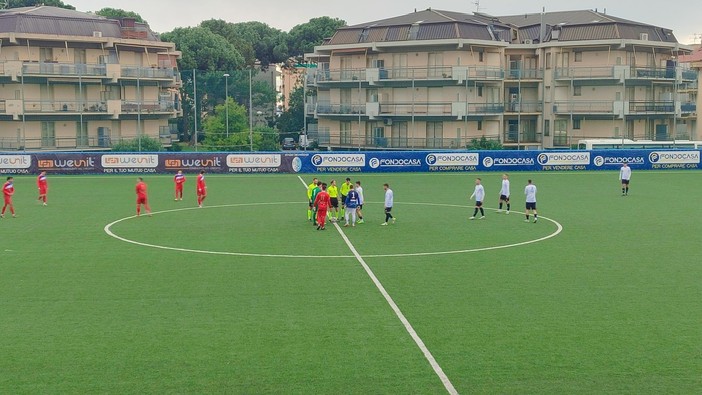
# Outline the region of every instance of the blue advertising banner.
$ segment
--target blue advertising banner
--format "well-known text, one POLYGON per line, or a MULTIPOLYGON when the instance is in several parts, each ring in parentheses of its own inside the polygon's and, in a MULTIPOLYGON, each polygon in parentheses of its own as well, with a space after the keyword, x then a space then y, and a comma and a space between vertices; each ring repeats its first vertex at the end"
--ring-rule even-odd
POLYGON ((539 151, 451 151, 319 152, 199 153, 36 153, 0 154, 0 174, 32 174, 44 171, 59 174, 140 174, 173 173, 179 170, 186 172, 231 173, 243 174, 260 173, 343 173, 366 172, 481 172, 614 170, 626 162, 633 168, 644 170, 685 169, 701 169, 700 150, 662 150, 539 151))

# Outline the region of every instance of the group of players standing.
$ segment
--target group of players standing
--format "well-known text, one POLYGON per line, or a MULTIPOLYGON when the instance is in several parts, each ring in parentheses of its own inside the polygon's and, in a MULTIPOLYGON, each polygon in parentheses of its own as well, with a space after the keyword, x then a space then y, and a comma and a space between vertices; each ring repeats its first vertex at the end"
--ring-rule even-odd
MULTIPOLYGON (((12 217, 16 217, 13 201, 13 196, 15 192, 14 183, 14 179, 12 176, 8 176, 3 186, 3 192, 4 204, 0 213, 0 218, 4 218, 8 207, 12 217)), ((37 200, 44 206, 47 206, 47 201, 48 185, 46 171, 41 171, 37 178, 37 186, 39 193, 37 200)))
MULTIPOLYGON (((526 217, 525 222, 530 222, 530 214, 533 214, 535 224, 538 220, 538 215, 536 207, 536 197, 537 189, 530 178, 524 190, 526 205, 526 209, 525 213, 526 217)), ((468 199, 475 199, 475 206, 473 215, 468 219, 473 220, 477 218, 481 220, 485 218, 483 206, 483 201, 485 197, 485 191, 480 178, 476 178, 474 191, 468 199), (480 217, 477 217, 478 211, 480 212, 480 217)), ((503 174, 502 179, 502 184, 500 193, 498 214, 502 212, 503 204, 507 205, 505 214, 510 214, 511 203, 510 202, 510 183, 508 174, 503 174)))
MULTIPOLYGON (((142 177, 138 177, 135 191, 137 196, 136 205, 136 212, 139 217, 141 213, 141 207, 144 206, 145 212, 150 216, 152 212, 148 203, 147 186, 142 177)), ((197 177, 196 186, 197 199, 198 207, 202 208, 202 205, 207 195, 207 188, 205 180, 205 171, 201 170, 197 177)), ((174 177, 175 191, 175 201, 183 201, 183 191, 186 178, 182 171, 178 171, 174 177)))

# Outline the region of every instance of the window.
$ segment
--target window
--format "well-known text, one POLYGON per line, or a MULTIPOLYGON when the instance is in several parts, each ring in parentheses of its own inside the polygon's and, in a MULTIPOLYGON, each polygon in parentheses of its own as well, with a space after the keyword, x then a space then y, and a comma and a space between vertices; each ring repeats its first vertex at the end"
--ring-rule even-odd
POLYGON ((340 122, 340 145, 351 145, 352 139, 352 123, 350 122, 344 121, 346 122, 340 122))
POLYGON ((573 119, 573 129, 576 130, 580 130, 581 128, 581 119, 573 119))
POLYGON ((550 69, 551 67, 551 59, 552 55, 549 51, 549 53, 546 53, 545 64, 546 69, 550 69))
POLYGON ((559 120, 555 120, 554 124, 553 139, 553 146, 563 146, 567 145, 568 141, 567 128, 567 119, 561 119, 559 120))
POLYGON ((574 52, 574 61, 577 62, 582 62, 583 55, 582 52, 578 51, 574 52))
POLYGON ((477 121, 477 129, 478 131, 482 131, 483 129, 483 124, 482 120, 478 120, 480 121, 477 121))
POLYGON ((550 120, 546 119, 548 120, 544 120, 544 136, 550 136, 550 120))
POLYGON ((416 40, 418 36, 418 33, 420 25, 417 23, 413 24, 412 24, 409 30, 408 35, 408 39, 411 40, 416 40))
POLYGON ((56 146, 55 137, 55 122, 41 122, 41 127, 42 147, 47 148, 52 148, 56 146))
POLYGON ((87 123, 76 122, 76 147, 85 147, 89 146, 89 140, 88 136, 87 123))
POLYGON ((404 121, 400 122, 394 122, 391 129, 391 141, 390 146, 396 148, 408 148, 408 123, 404 121))
POLYGON ((483 51, 479 51, 478 54, 478 61, 480 62, 484 62, 484 53, 483 51))
POLYGON ((430 148, 441 148, 443 144, 443 122, 427 122, 426 127, 426 146, 430 148))
POLYGON ((581 96, 582 94, 582 87, 580 86, 574 86, 573 91, 573 95, 576 96, 581 96))
POLYGON ((359 42, 366 42, 369 33, 369 29, 366 28, 361 31, 359 39, 359 42))
POLYGON ((483 86, 478 86, 477 89, 477 96, 479 97, 483 97, 483 86))

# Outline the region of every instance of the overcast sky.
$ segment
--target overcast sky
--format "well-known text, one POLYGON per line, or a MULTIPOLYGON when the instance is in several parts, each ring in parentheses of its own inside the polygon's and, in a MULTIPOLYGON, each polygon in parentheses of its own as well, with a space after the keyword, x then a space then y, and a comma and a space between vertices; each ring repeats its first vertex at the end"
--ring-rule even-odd
MULTIPOLYGON (((152 29, 157 32, 166 32, 176 27, 195 26, 204 20, 215 18, 231 22, 260 21, 285 31, 314 17, 325 16, 337 17, 345 20, 351 25, 406 14, 421 9, 431 8, 471 13, 476 10, 475 0, 389 0, 314 1, 306 0, 164 0, 63 0, 81 11, 95 11, 105 7, 120 8, 137 12, 148 21, 152 29)), ((702 2, 683 0, 672 0, 653 2, 642 0, 549 0, 516 2, 509 0, 480 0, 480 11, 495 15, 508 15, 540 12, 542 7, 546 7, 546 11, 557 11, 583 9, 596 9, 618 17, 651 24, 672 29, 680 42, 690 44, 695 40, 695 34, 702 33, 702 2)), ((701 42, 699 36, 695 42, 701 42)))

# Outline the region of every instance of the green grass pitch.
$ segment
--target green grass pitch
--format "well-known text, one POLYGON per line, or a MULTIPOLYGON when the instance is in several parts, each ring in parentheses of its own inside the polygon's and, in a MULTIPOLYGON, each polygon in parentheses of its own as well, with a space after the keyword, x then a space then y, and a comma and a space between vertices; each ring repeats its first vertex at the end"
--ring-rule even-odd
MULTIPOLYGON (((0 393, 330 393, 447 393, 436 374, 335 228, 317 232, 306 220, 305 189, 296 175, 250 176, 210 175, 204 209, 195 209, 194 175, 189 175, 184 202, 172 201, 172 176, 145 176, 154 217, 128 218, 109 228, 117 235, 137 242, 182 250, 147 247, 112 238, 102 230, 108 223, 134 215, 134 176, 49 176, 49 206, 38 205, 33 177, 16 177, 15 206, 19 217, 0 219, 0 393), (283 255, 277 257, 236 254, 283 255)), ((621 197, 616 173, 511 173, 513 212, 509 215, 495 213, 501 174, 401 174, 351 175, 363 182, 367 203, 364 208, 365 223, 343 231, 385 287, 460 393, 698 393, 702 388, 702 213, 698 201, 702 191, 699 172, 634 172, 629 197, 621 197), (528 177, 538 186, 539 223, 523 223, 523 189, 528 177), (468 200, 476 176, 482 177, 487 192, 485 220, 468 221, 473 205, 468 200), (381 228, 384 181, 394 189, 396 224, 381 228), (563 225, 563 232, 543 241, 506 248, 490 249, 547 237, 558 229, 547 217, 563 225), (482 251, 429 255, 425 254, 477 249, 482 251)), ((325 181, 345 179, 345 174, 319 176, 325 181)))

